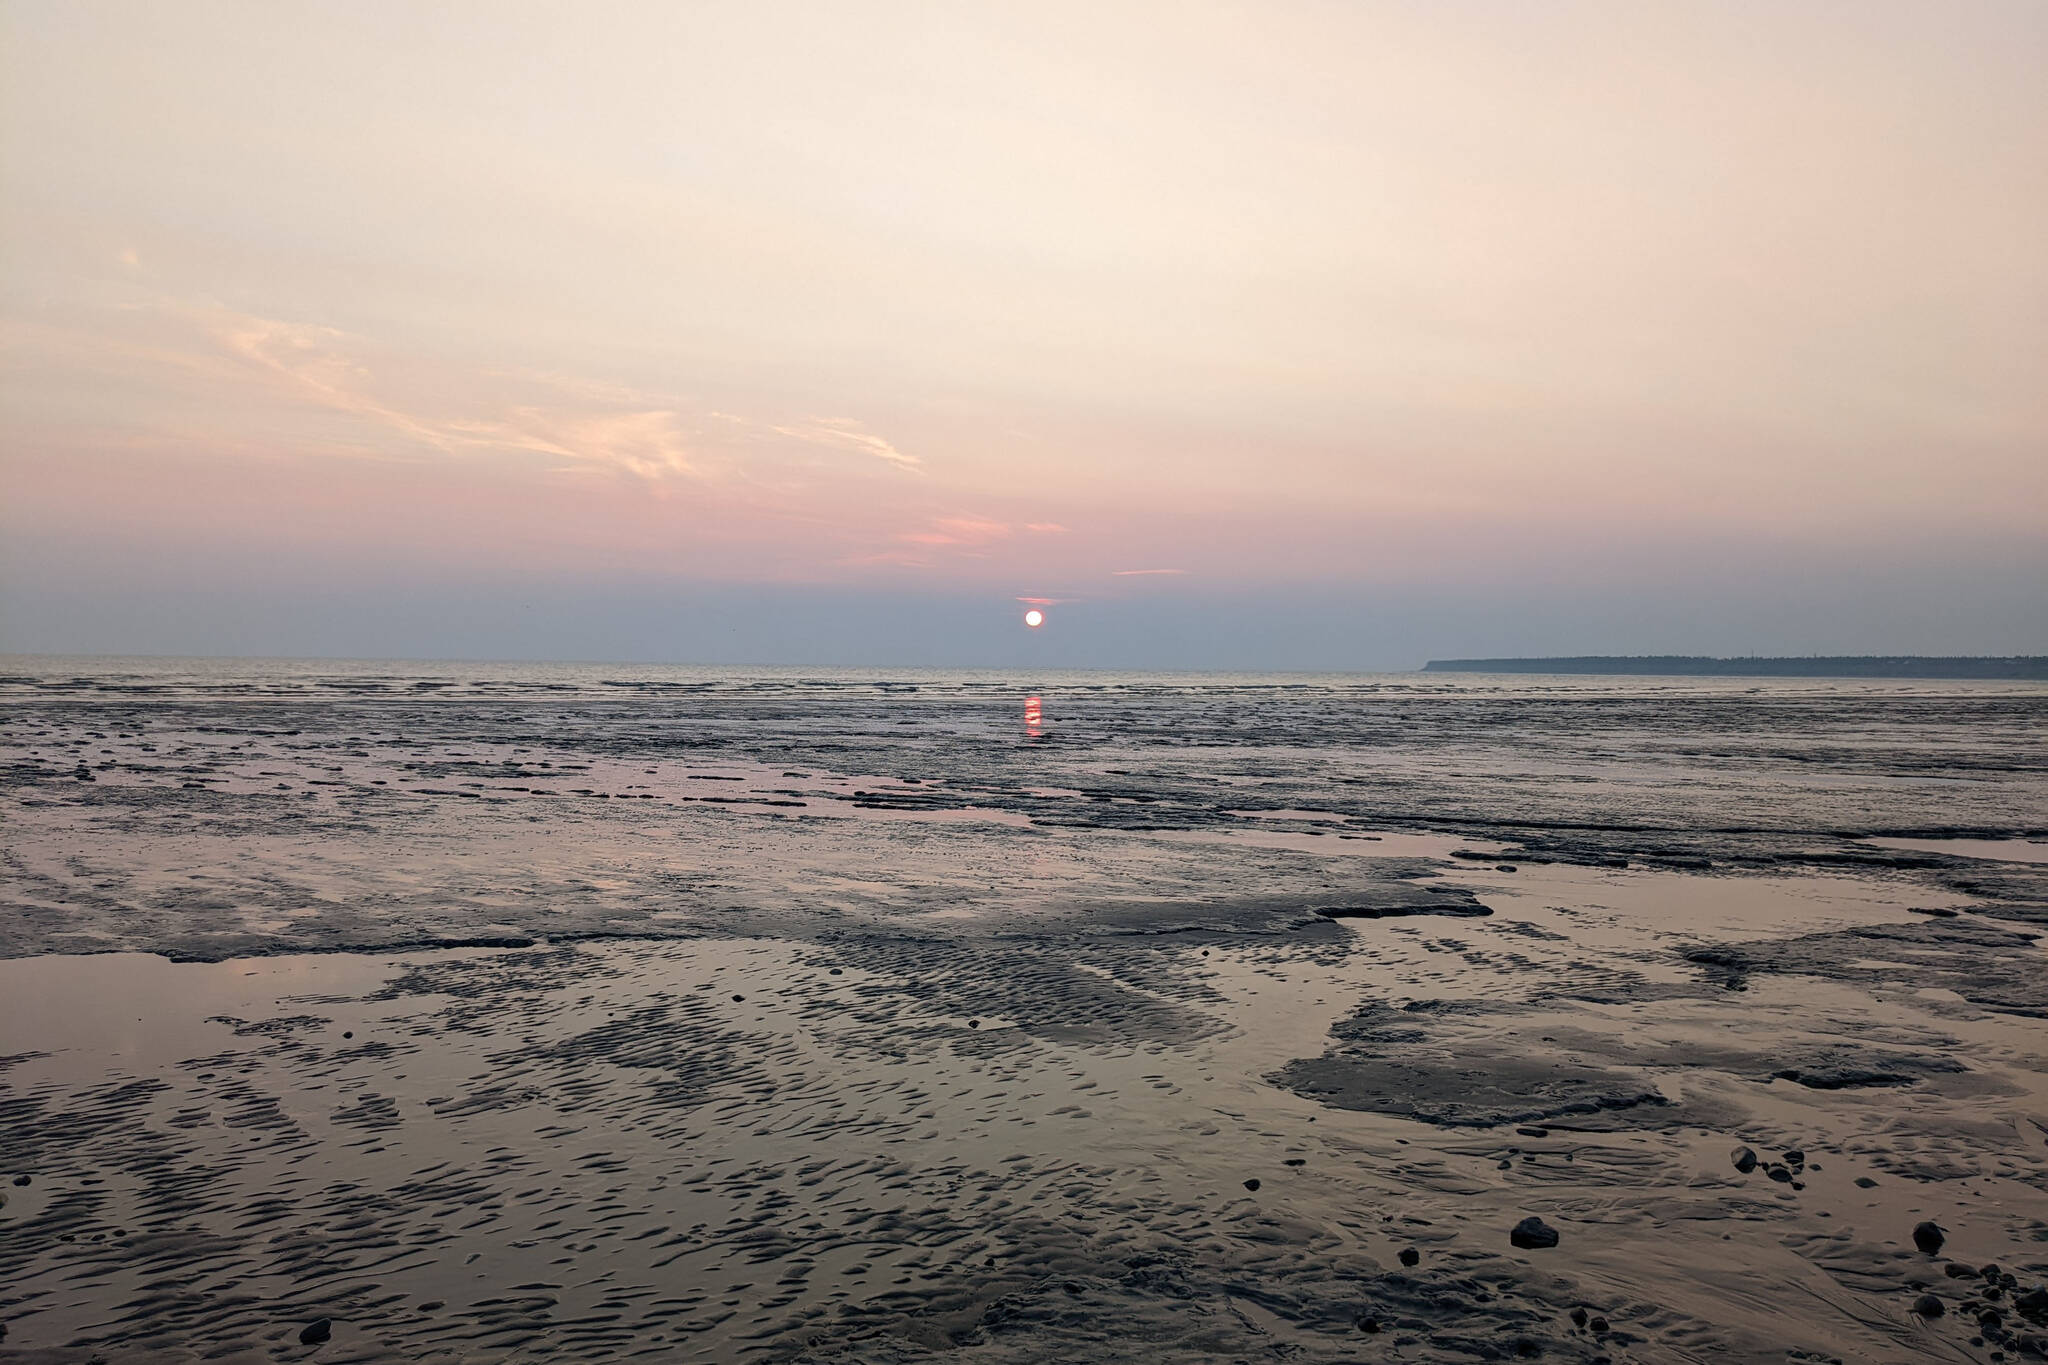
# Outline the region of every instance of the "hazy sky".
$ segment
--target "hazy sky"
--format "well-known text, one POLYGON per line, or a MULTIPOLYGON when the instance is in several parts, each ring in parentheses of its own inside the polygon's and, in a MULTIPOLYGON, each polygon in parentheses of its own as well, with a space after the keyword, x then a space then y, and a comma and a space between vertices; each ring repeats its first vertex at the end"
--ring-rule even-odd
POLYGON ((857 3, 0 3, 0 649, 877 662, 972 662, 1407 667, 1430 655, 1520 652, 2048 652, 2048 7, 2038 0, 1638 3, 857 3), (1053 603, 1038 637, 1017 624, 1029 598, 1053 603))

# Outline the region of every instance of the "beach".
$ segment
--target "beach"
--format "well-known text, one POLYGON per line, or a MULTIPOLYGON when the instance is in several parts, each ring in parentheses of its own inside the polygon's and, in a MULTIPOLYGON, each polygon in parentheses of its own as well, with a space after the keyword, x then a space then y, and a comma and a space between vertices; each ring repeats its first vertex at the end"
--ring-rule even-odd
POLYGON ((13 659, 0 668, 0 1193, 0 1361, 437 1361, 1996 1360, 2048 1349, 2048 686, 2029 682, 954 672, 13 659))

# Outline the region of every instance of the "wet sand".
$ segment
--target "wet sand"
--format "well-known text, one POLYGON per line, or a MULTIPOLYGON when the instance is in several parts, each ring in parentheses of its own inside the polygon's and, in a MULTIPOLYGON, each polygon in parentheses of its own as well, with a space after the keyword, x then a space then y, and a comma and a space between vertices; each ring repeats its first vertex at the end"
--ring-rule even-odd
POLYGON ((0 976, 0 1181, 1 1360, 975 1360, 2020 1360, 2047 1340, 2048 1090, 2048 867, 2024 854, 2048 833, 2048 688, 2010 685, 1076 678, 1043 680, 1035 737, 1015 685, 967 675, 841 680, 648 670, 111 669, 18 660, 0 688, 6 781, 0 976), (1558 1244, 1517 1247, 1509 1231, 1536 1216, 1558 1244))

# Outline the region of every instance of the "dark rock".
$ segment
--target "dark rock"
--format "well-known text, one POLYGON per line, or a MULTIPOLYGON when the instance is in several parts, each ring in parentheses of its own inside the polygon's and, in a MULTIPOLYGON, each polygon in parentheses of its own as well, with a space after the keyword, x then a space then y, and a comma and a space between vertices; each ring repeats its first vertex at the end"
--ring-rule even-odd
POLYGON ((1774 1163, 1766 1168, 1766 1174, 1772 1180, 1779 1183, 1791 1183, 1792 1175, 1788 1168, 1782 1165, 1774 1163))
POLYGON ((1804 1150, 1793 1149, 1783 1153, 1783 1160, 1790 1165, 1804 1165, 1804 1150))
POLYGON ((342 1036, 345 1040, 354 1038, 353 1032, 345 1030, 342 1036))
POLYGON ((1375 1317, 1363 1316, 1356 1320, 1355 1326, 1362 1332, 1369 1334, 1377 1334, 1382 1330, 1381 1325, 1375 1317))
POLYGON ((1314 913, 1328 919, 1378 919, 1418 916, 1489 917, 1494 912, 1465 888, 1442 886, 1418 886, 1408 883, 1365 888, 1353 894, 1344 904, 1314 907, 1314 913))
POLYGON ((321 1318, 302 1329, 299 1335, 300 1344, 315 1345, 328 1341, 332 1334, 331 1319, 321 1318))
POLYGON ((31 1183, 31 1176, 24 1174, 15 1176, 11 1184, 17 1187, 28 1187, 31 1183))
POLYGON ((838 976, 843 974, 842 969, 835 967, 830 969, 829 970, 829 975, 838 976))
POLYGON ((735 994, 731 997, 735 1003, 743 1002, 745 998, 743 994, 735 994))
POLYGON ((978 1029, 979 1025, 978 1019, 971 1019, 967 1021, 969 1029, 978 1029))
POLYGON ((1925 1255, 1932 1256, 1940 1251, 1946 1240, 1945 1231, 1932 1220, 1919 1222, 1912 1230, 1912 1238, 1917 1248, 1925 1255))
POLYGON ((1294 1060, 1270 1076, 1273 1082, 1330 1107, 1381 1113, 1448 1127, 1481 1127, 1545 1123, 1568 1116, 1603 1127, 1663 1127, 1681 1122, 1685 1112, 1635 1074, 1569 1060, 1549 1060, 1506 1042, 1454 1046, 1432 1043, 1429 1030, 1440 1027, 1427 1012, 1369 1005, 1330 1030, 1339 1045, 1319 1058, 1294 1060))
POLYGON ((1243 1182, 1244 1188, 1249 1191, 1254 1192, 1258 1191, 1261 1187, 1261 1183, 1259 1179, 1255 1178, 1250 1178, 1243 1182))
POLYGON ((1736 1147, 1731 1155, 1734 1167, 1739 1173, 1747 1174, 1754 1171, 1760 1162, 1755 1151, 1747 1145, 1736 1147))
POLYGON ((1601 1316, 1594 1316, 1589 1323, 1589 1330, 1596 1334, 1605 1334, 1611 1330, 1608 1320, 1601 1316))
POLYGON ((2015 1310, 2030 1321, 2038 1325, 2048 1325, 2048 1290, 2038 1285, 2025 1294, 2016 1296, 2013 1303, 2015 1310))
POLYGON ((1587 1325, 1589 1318, 1587 1311, 1582 1307, 1575 1307, 1569 1315, 1572 1322, 1577 1326, 1582 1328, 1587 1325))
POLYGON ((1550 1136, 1550 1129, 1540 1126, 1522 1126, 1515 1129, 1519 1135, 1539 1138, 1550 1136))
POLYGON ((1560 1240, 1559 1233, 1536 1216, 1530 1216, 1522 1220, 1511 1230, 1510 1241, 1513 1246, 1524 1249, 1544 1249, 1556 1247, 1560 1240))
POLYGON ((1404 1248, 1398 1254, 1398 1258, 1403 1266, 1414 1267, 1419 1263, 1419 1252, 1414 1248, 1404 1248))
POLYGON ((1930 1319, 1942 1317, 1946 1312, 1945 1304, 1933 1294, 1923 1294, 1913 1303, 1913 1311, 1919 1316, 1930 1319))
POLYGON ((1980 1277, 1980 1272, 1974 1268, 1958 1263, 1949 1263, 1945 1269, 1946 1275, 1952 1279, 1976 1279, 1980 1277))
POLYGON ((1284 1164, 1291 1167, 1300 1167, 1305 1165, 1305 1159, 1301 1158, 1289 1158, 1285 1160, 1284 1164))
POLYGON ((1496 866, 1496 870, 1501 872, 1512 873, 1518 871, 1517 866, 1512 864, 1500 864, 1496 866))
POLYGON ((1864 1177, 1857 1177, 1854 1183, 1857 1187, 1867 1189, 1876 1187, 1878 1181, 1866 1176, 1864 1177))
POLYGON ((1899 1071, 1852 1065, 1805 1069, 1782 1069, 1772 1073, 1774 1078, 1791 1081, 1810 1089, 1829 1090, 1904 1086, 1914 1084, 1917 1078, 1899 1071))

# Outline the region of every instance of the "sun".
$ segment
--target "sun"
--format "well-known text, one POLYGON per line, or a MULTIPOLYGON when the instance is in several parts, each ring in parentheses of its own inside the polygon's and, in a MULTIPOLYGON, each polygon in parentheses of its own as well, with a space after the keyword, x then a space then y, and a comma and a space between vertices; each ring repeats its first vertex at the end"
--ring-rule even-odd
POLYGON ((1025 624, 1029 627, 1036 629, 1042 625, 1045 619, 1043 611, 1034 608, 1027 611, 1024 615, 1025 624))

